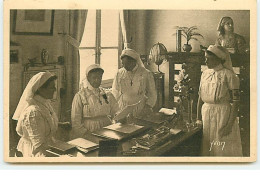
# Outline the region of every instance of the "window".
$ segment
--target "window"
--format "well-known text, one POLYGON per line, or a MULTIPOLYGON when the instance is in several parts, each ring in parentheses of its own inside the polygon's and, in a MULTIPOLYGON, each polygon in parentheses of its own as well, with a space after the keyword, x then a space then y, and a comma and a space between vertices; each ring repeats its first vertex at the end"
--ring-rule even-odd
POLYGON ((119 63, 119 59, 121 43, 121 37, 119 27, 119 11, 115 10, 88 10, 84 33, 82 39, 79 50, 80 54, 80 81, 85 77, 85 73, 86 67, 92 64, 96 63, 101 65, 104 70, 103 81, 108 80, 114 78, 115 75, 118 69, 119 63))

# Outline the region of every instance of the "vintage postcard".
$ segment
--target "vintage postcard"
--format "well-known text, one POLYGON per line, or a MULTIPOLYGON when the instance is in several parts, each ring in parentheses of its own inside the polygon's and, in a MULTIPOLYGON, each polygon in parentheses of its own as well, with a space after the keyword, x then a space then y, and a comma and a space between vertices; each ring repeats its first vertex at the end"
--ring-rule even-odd
POLYGON ((69 162, 80 163, 142 163, 205 162, 255 162, 257 157, 256 113, 257 103, 256 80, 256 24, 257 18, 256 1, 230 0, 175 0, 147 1, 143 0, 123 1, 115 0, 107 1, 59 0, 55 1, 15 0, 5 0, 4 5, 4 156, 5 162, 16 163, 65 163, 69 162))

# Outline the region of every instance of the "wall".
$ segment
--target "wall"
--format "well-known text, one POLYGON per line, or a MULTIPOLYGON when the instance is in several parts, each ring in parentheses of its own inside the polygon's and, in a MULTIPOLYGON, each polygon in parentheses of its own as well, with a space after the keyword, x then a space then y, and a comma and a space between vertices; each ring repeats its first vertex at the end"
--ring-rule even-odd
MULTIPOLYGON (((202 45, 207 46, 211 44, 214 44, 218 34, 216 30, 221 17, 225 16, 229 16, 233 18, 234 24, 235 32, 243 36, 248 44, 250 39, 250 16, 249 11, 220 11, 194 10, 150 10, 143 12, 139 12, 145 14, 145 17, 142 18, 145 25, 145 38, 138 38, 136 44, 144 44, 145 42, 145 51, 141 45, 136 45, 136 50, 148 55, 150 49, 154 43, 159 42, 163 43, 169 51, 176 51, 176 37, 171 35, 175 32, 174 26, 192 26, 196 25, 198 28, 200 33, 204 36, 204 40, 200 42, 202 45)), ((160 67, 160 70, 165 73, 165 89, 166 103, 168 100, 168 95, 169 69, 168 62, 164 62, 160 67)), ((191 52, 198 52, 200 49, 199 42, 190 41, 193 48, 191 52)), ((153 71, 156 71, 156 66, 150 64, 149 68, 153 71)), ((184 45, 184 40, 182 37, 182 42, 184 45)), ((138 28, 137 33, 141 31, 138 28)), ((140 24, 140 20, 138 23, 140 24)))
MULTIPOLYGON (((23 79, 22 74, 24 65, 29 62, 27 58, 32 58, 37 57, 36 63, 41 63, 41 49, 46 48, 49 52, 49 63, 53 62, 57 62, 58 56, 64 56, 64 52, 65 44, 64 37, 57 34, 63 31, 64 27, 65 15, 65 11, 59 10, 54 12, 54 21, 53 36, 27 35, 16 35, 10 32, 10 40, 20 44, 19 49, 21 50, 21 54, 20 60, 18 64, 12 64, 10 70, 10 74, 12 75, 12 79, 16 79, 16 82, 11 81, 10 86, 10 115, 11 117, 17 105, 22 92, 23 79), (18 70, 16 70, 19 69, 19 73, 18 70)), ((10 29, 14 28, 12 25, 14 18, 14 11, 11 11, 10 16, 10 29)))
MULTIPOLYGON (((63 32, 64 27, 65 15, 65 11, 60 10, 56 10, 54 14, 54 24, 53 35, 51 36, 29 35, 14 35, 11 31, 10 36, 10 40, 16 42, 20 43, 22 49, 23 57, 22 55, 23 63, 24 64, 28 63, 28 58, 32 58, 37 57, 37 63, 41 62, 40 56, 42 48, 46 48, 49 52, 49 57, 50 61, 48 62, 57 62, 58 55, 59 56, 64 55, 64 40, 63 36, 57 34, 61 32, 63 32)), ((12 27, 14 15, 14 11, 11 11, 11 15, 10 19, 11 23, 11 29, 14 27, 12 27)))

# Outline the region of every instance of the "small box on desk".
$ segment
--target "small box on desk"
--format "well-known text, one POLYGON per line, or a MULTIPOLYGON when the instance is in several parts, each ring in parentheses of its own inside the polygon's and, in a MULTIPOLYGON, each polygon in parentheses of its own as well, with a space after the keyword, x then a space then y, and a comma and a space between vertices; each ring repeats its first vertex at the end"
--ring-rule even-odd
POLYGON ((117 156, 118 147, 119 145, 119 141, 116 139, 109 139, 107 140, 100 140, 99 143, 99 151, 98 155, 101 156, 117 156))

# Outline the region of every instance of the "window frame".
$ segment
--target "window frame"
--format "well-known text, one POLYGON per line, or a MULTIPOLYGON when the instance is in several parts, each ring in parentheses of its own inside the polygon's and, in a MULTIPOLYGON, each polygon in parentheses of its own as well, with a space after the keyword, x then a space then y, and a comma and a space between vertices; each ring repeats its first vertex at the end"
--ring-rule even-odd
MULTIPOLYGON (((102 47, 101 44, 101 11, 103 10, 96 10, 96 33, 95 47, 89 47, 83 46, 79 47, 79 50, 90 49, 96 50, 95 51, 95 64, 100 64, 101 62, 101 54, 102 56, 101 50, 104 49, 116 49, 118 50, 118 54, 117 69, 121 68, 120 56, 122 52, 123 48, 123 35, 122 35, 120 19, 119 14, 118 15, 118 37, 118 46, 114 46, 102 47)), ((102 80, 101 87, 105 87, 107 88, 112 87, 113 78, 111 79, 102 80)))

